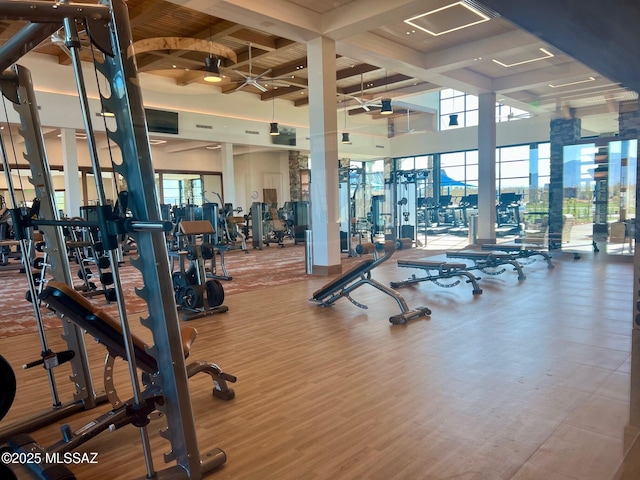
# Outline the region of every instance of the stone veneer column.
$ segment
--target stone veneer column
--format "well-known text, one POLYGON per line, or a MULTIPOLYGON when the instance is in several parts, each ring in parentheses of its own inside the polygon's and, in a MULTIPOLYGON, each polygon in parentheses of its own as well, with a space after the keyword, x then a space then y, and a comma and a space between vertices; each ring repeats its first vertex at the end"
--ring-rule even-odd
POLYGON ((575 118, 573 119, 555 119, 550 122, 550 180, 549 203, 549 232, 548 237, 549 245, 549 249, 556 249, 561 247, 563 219, 562 213, 563 201, 563 173, 564 169, 563 150, 563 146, 574 144, 581 138, 581 119, 575 118))
POLYGON ((291 201, 301 201, 302 199, 300 176, 300 171, 303 169, 308 169, 308 157, 300 155, 300 151, 289 151, 289 174, 290 196, 291 201))

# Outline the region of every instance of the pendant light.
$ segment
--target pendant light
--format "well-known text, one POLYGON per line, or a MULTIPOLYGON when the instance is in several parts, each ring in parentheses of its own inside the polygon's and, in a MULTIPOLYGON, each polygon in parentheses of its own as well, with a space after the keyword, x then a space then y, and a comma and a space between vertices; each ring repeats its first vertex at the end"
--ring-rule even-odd
POLYGON ((203 78, 206 82, 217 83, 222 81, 222 76, 220 72, 220 65, 221 61, 217 56, 214 58, 211 53, 212 35, 211 19, 209 16, 209 55, 205 58, 204 62, 205 66, 205 74, 203 78))
POLYGON ((345 98, 344 103, 344 126, 342 134, 342 138, 341 143, 344 144, 351 144, 349 133, 345 130, 347 130, 347 102, 345 98))
POLYGON ((278 124, 275 120, 275 97, 273 81, 271 82, 272 90, 271 88, 272 100, 272 121, 270 124, 270 135, 273 136, 278 136, 279 134, 279 129, 278 124))

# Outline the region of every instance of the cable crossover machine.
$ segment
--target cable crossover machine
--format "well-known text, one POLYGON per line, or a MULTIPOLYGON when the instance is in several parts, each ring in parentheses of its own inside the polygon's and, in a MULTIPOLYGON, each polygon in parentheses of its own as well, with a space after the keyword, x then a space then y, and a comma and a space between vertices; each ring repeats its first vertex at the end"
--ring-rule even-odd
MULTIPOLYGON (((69 360, 77 390, 76 400, 92 405, 95 401, 82 331, 91 326, 100 328, 92 333, 113 354, 127 359, 133 394, 123 414, 119 409, 118 426, 133 425, 139 428, 147 478, 186 480, 197 480, 226 461, 226 455, 219 447, 203 453, 199 449, 187 378, 198 370, 214 376, 214 396, 230 399, 234 394, 222 384, 224 380, 235 381, 234 377, 201 364, 195 369, 186 366, 185 359, 194 331, 187 332, 187 340, 181 335, 164 233, 172 226, 162 220, 155 185, 153 166, 137 67, 131 48, 132 34, 125 0, 102 0, 92 4, 16 0, 0 2, 0 20, 26 22, 22 28, 0 48, 0 85, 4 98, 11 103, 19 118, 25 158, 31 169, 30 181, 40 202, 38 215, 34 218, 13 199, 11 213, 16 239, 26 248, 28 230, 37 229, 43 232, 47 257, 53 279, 39 297, 61 316, 65 316, 63 337, 74 354, 69 360), (95 221, 71 224, 99 229, 104 249, 110 258, 119 319, 109 323, 91 308, 89 301, 74 290, 63 232, 69 221, 61 220, 55 208, 55 196, 30 72, 18 63, 22 57, 57 31, 63 32, 75 74, 79 100, 98 197, 95 221), (102 110, 113 113, 114 117, 104 121, 108 142, 119 151, 119 159, 110 158, 114 173, 122 178, 128 192, 127 212, 113 210, 106 198, 81 62, 78 28, 81 24, 88 35, 102 110), (150 332, 151 344, 144 345, 132 335, 117 259, 119 239, 130 236, 138 246, 138 255, 130 261, 142 275, 134 291, 147 305, 140 323, 150 332), (166 424, 161 436, 165 441, 164 468, 155 469, 147 425, 152 410, 160 410, 166 424)), ((6 441, 16 451, 66 451, 73 449, 79 435, 93 435, 103 431, 90 426, 87 432, 62 429, 62 439, 48 450, 38 446, 28 435, 16 434, 6 441)), ((51 469, 41 465, 33 468, 37 476, 51 480, 76 478, 67 468, 51 469)), ((3 166, 9 185, 11 176, 4 139, 0 137, 3 166)), ((5 361, 1 358, 3 388, 14 385, 5 361)), ((10 406, 13 396, 3 391, 2 412, 10 406)), ((32 277, 28 277, 32 299, 38 296, 32 277)), ((3 478, 10 478, 13 474, 2 471, 3 478)))

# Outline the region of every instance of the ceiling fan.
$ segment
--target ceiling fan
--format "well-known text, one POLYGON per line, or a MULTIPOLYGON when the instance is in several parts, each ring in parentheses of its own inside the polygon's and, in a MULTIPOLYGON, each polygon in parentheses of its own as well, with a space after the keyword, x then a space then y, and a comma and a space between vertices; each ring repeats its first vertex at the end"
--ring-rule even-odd
POLYGON ((361 108, 367 112, 371 112, 371 107, 378 108, 382 107, 381 100, 382 102, 382 97, 378 97, 374 99, 368 100, 364 97, 364 88, 363 75, 361 72, 361 87, 360 96, 345 95, 353 99, 359 104, 360 108, 361 108))
POLYGON ((273 82, 277 80, 284 80, 292 78, 291 76, 287 77, 267 78, 272 69, 270 68, 257 75, 253 75, 253 61, 251 43, 249 43, 249 73, 245 73, 238 70, 232 70, 245 79, 235 90, 236 92, 243 89, 244 87, 249 86, 255 87, 263 93, 267 91, 267 87, 266 87, 260 83, 273 82))

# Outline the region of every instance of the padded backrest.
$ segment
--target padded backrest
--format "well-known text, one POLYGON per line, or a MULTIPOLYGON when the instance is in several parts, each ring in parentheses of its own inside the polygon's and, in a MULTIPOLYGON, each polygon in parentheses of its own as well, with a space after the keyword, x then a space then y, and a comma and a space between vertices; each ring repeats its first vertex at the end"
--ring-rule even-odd
MULTIPOLYGON (((96 307, 86 298, 67 284, 51 280, 40 295, 41 299, 52 309, 75 323, 85 330, 105 346, 112 355, 127 359, 120 323, 106 312, 96 307)), ((137 366, 148 373, 155 373, 157 369, 157 364, 154 358, 146 352, 145 345, 140 338, 133 335, 134 352, 136 359, 137 366)))

